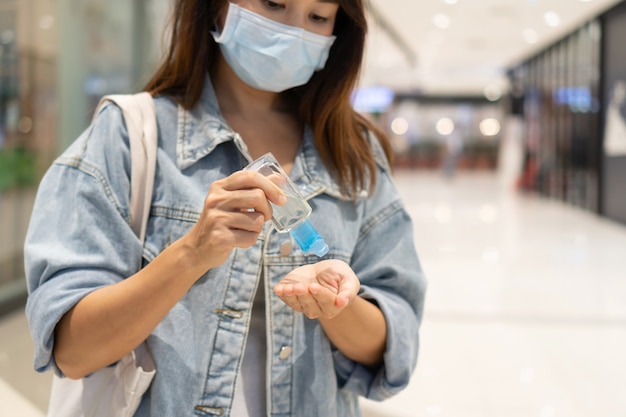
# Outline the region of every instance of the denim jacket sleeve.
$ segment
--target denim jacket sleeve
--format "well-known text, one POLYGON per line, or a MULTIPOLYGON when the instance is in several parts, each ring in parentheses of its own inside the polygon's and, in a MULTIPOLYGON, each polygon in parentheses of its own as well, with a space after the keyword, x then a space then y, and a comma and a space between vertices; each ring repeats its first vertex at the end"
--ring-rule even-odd
POLYGON ((29 294, 26 311, 35 348, 34 368, 39 372, 52 368, 61 375, 53 360, 54 330, 61 317, 87 294, 99 288, 119 281, 133 274, 140 265, 142 252, 141 245, 130 227, 128 213, 130 160, 127 134, 120 108, 108 104, 100 112, 93 123, 49 168, 39 187, 25 243, 25 267, 29 294))
POLYGON ((417 361, 419 341, 418 333, 423 313, 426 282, 414 245, 412 222, 393 186, 387 169, 380 169, 376 190, 365 202, 367 214, 359 232, 359 239, 350 264, 361 281, 361 296, 379 306, 385 316, 387 327, 387 343, 382 366, 375 370, 370 369, 348 359, 338 351, 334 352, 336 372, 345 389, 374 400, 383 400, 396 394, 407 386, 417 361))

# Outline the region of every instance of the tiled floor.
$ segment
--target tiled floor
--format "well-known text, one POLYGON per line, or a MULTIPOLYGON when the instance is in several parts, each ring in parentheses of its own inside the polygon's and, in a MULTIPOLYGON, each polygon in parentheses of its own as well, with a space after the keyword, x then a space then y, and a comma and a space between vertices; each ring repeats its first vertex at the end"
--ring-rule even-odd
MULTIPOLYGON (((433 173, 399 173, 396 178, 415 223, 416 244, 429 280, 425 318, 421 334, 422 344, 418 368, 409 387, 396 397, 382 403, 362 401, 364 417, 626 417, 626 228, 586 212, 543 199, 515 194, 494 176, 483 174, 461 175, 450 182, 433 173)), ((32 352, 23 316, 20 312, 0 320, 0 416, 41 416, 46 405, 49 376, 35 375, 30 366, 32 352)))
POLYGON ((480 175, 459 177, 450 183, 431 176, 414 177, 399 175, 398 180, 415 223, 416 243, 429 279, 429 286, 418 368, 409 387, 395 398, 380 404, 363 401, 366 417, 591 417, 626 417, 626 228, 585 212, 543 199, 519 196, 502 187, 496 178, 480 175))
POLYGON ((47 406, 51 377, 51 373, 39 374, 34 371, 32 366, 33 348, 23 311, 17 311, 0 319, 0 417, 42 417, 47 406))

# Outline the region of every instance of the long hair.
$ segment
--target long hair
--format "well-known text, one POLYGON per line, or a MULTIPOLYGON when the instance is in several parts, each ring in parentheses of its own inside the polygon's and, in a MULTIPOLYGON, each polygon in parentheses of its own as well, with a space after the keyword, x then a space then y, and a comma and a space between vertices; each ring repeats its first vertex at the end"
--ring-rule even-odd
MULTIPOLYGON (((317 149, 327 168, 333 173, 343 192, 354 199, 361 190, 372 189, 376 182, 377 167, 367 134, 368 130, 374 133, 390 163, 393 153, 387 134, 352 109, 351 95, 357 83, 364 54, 367 25, 363 0, 339 0, 339 8, 333 34, 337 37, 332 47, 324 69, 316 72, 307 84, 284 92, 297 99, 301 121, 312 127, 317 149)), ((207 73, 211 71, 219 50, 210 32, 212 23, 217 21, 219 14, 227 4, 227 0, 177 0, 172 17, 169 48, 162 63, 144 89, 155 95, 169 95, 187 109, 192 108, 200 98, 207 73)))

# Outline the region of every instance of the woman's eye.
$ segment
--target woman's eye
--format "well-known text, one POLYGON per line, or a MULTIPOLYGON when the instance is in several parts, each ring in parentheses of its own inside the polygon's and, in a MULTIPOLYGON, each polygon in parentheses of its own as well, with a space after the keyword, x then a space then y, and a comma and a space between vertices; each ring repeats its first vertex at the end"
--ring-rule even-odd
POLYGON ((268 0, 264 2, 267 8, 275 10, 278 9, 284 8, 285 7, 281 4, 268 0))
POLYGON ((311 20, 317 23, 326 23, 328 20, 328 18, 319 15, 313 14, 311 14, 310 17, 311 20))

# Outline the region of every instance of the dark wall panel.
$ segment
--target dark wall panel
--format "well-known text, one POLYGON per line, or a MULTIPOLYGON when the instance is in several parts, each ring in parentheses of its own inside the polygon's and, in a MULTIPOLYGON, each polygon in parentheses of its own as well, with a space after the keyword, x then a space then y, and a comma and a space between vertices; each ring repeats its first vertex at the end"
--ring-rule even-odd
MULTIPOLYGON (((604 101, 603 105, 605 141, 608 132, 622 132, 626 135, 626 98, 622 100, 614 94, 626 85, 626 54, 624 54, 624 41, 626 37, 626 1, 608 12, 604 16, 604 31, 603 35, 604 53, 604 67, 603 71, 604 83, 604 101), (609 126, 614 123, 614 127, 609 126)), ((608 217, 626 224, 626 154, 621 154, 618 147, 617 151, 607 153, 605 149, 602 153, 602 167, 601 213, 608 217)), ((626 142, 626 136, 622 138, 626 142)))

